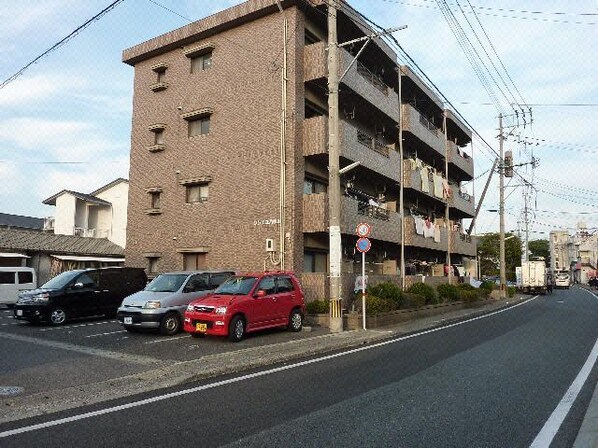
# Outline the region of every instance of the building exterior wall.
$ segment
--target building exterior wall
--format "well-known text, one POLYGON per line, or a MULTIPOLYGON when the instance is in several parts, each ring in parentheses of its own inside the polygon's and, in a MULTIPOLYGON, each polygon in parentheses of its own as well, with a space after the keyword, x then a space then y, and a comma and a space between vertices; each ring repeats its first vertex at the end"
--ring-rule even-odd
POLYGON ((56 202, 54 228, 54 233, 64 235, 73 235, 74 233, 77 200, 74 196, 67 194, 63 194, 56 198, 56 202))
MULTIPOLYGON (((206 252, 207 267, 252 270, 276 267, 266 259, 265 240, 269 238, 279 241, 279 194, 281 91, 280 71, 271 72, 272 61, 282 64, 282 22, 280 14, 273 14, 189 44, 188 48, 208 42, 213 45, 212 67, 199 73, 190 73, 190 59, 178 48, 135 64, 133 119, 126 256, 128 265, 147 267, 147 254, 160 254, 159 270, 181 269, 184 251, 206 252), (212 108, 209 134, 188 138, 188 123, 180 115, 206 107, 212 108), (179 182, 203 176, 210 179, 208 201, 188 205, 185 200, 185 187, 179 182), (154 134, 147 129, 154 123, 164 123, 164 151, 149 152, 154 134), (149 89, 157 77, 151 66, 159 63, 168 65, 164 78, 169 88, 158 92, 149 89), (149 188, 161 188, 161 212, 149 215, 149 188)), ((285 268, 294 269, 300 260, 295 226, 301 227, 301 210, 296 210, 302 184, 301 142, 296 136, 303 130, 291 119, 287 131, 287 204, 288 259, 285 268)), ((296 98, 302 89, 295 82, 298 65, 291 62, 289 66, 288 109, 298 111, 296 98)), ((288 61, 302 60, 297 44, 290 41, 288 61)), ((296 10, 287 10, 290 31, 296 28, 298 18, 296 10)))
POLYGON ((102 207, 98 212, 98 219, 97 236, 106 237, 111 241, 120 246, 125 247, 126 241, 127 211, 129 182, 121 182, 102 192, 97 194, 97 197, 111 203, 113 207, 102 207))

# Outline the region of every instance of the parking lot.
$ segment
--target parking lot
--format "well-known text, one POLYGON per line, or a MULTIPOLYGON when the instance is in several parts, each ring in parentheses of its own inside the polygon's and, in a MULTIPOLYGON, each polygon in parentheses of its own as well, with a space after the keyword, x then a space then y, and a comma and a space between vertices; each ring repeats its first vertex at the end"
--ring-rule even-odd
POLYGON ((152 369, 198 359, 207 356, 260 347, 267 349, 268 345, 326 334, 329 330, 319 327, 297 333, 276 329, 250 334, 241 343, 233 343, 224 338, 215 337, 193 338, 184 332, 173 336, 162 336, 152 331, 128 332, 115 320, 102 317, 70 321, 61 326, 35 325, 14 319, 12 310, 0 309, 0 356, 3 360, 0 366, 0 387, 22 387, 20 394, 25 395, 108 380, 152 369))

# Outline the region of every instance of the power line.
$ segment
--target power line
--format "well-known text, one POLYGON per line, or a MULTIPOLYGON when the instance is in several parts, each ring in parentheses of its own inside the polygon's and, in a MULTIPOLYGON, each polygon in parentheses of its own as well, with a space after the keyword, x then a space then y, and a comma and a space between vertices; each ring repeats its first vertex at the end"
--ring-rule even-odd
POLYGON ((16 79, 24 73, 28 68, 36 63, 41 59, 60 47, 73 38, 94 22, 98 20, 124 0, 116 0, 114 2, 77 28, 64 38, 59 41, 23 67, 0 84, 0 89, 4 88, 8 84, 16 79))

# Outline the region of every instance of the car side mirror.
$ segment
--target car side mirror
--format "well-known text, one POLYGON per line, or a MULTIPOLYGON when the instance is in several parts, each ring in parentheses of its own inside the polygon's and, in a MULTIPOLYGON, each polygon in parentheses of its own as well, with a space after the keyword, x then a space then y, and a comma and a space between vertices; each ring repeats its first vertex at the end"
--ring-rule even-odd
POLYGON ((261 290, 259 290, 255 293, 255 297, 260 298, 264 297, 266 296, 266 292, 265 291, 260 289, 261 290))
POLYGON ((73 289, 82 289, 84 286, 85 285, 81 282, 78 282, 73 285, 73 289))

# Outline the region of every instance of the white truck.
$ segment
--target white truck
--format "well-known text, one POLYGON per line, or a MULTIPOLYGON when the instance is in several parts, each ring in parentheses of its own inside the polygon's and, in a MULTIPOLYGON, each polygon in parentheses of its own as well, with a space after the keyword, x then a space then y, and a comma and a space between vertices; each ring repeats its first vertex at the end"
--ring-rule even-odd
POLYGON ((547 294, 547 275, 545 261, 528 261, 526 262, 522 262, 521 271, 521 283, 520 288, 522 292, 533 294, 547 294))

